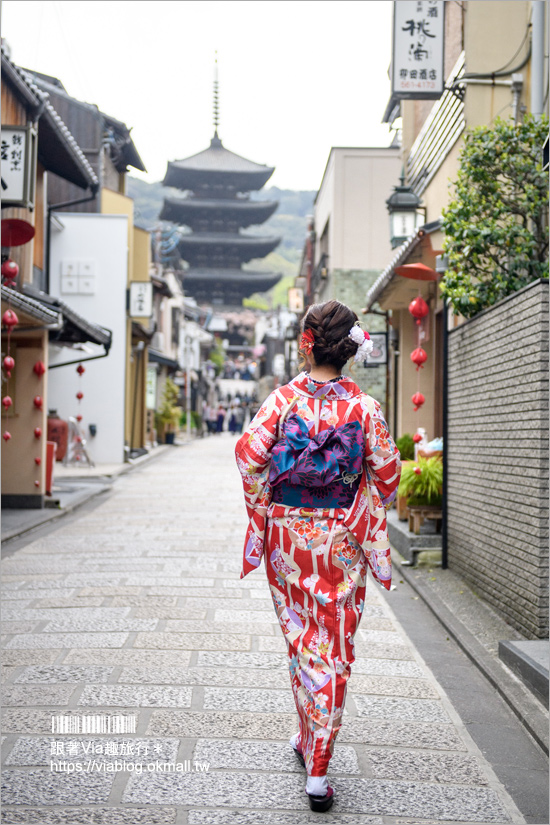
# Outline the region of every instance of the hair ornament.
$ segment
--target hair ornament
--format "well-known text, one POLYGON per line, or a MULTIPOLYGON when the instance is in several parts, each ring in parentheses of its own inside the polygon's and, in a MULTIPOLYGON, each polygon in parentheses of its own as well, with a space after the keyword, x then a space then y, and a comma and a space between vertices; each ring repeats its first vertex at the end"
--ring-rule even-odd
POLYGON ((364 362, 373 349, 373 344, 368 333, 356 324, 350 329, 349 336, 359 346, 354 357, 354 362, 364 362))
POLYGON ((309 356, 312 350, 315 343, 313 332, 310 327, 310 329, 305 330, 301 337, 300 344, 299 348, 303 351, 309 356))

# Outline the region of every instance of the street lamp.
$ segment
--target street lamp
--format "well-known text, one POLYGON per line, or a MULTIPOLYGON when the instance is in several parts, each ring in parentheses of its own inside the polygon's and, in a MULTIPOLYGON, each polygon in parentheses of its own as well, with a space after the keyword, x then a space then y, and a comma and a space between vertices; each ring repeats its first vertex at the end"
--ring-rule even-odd
POLYGON ((409 185, 405 185, 405 177, 403 168, 400 178, 400 185, 394 187, 394 191, 386 202, 387 207, 390 217, 390 239, 392 248, 399 246, 409 237, 414 234, 425 219, 421 205, 421 201, 409 185))

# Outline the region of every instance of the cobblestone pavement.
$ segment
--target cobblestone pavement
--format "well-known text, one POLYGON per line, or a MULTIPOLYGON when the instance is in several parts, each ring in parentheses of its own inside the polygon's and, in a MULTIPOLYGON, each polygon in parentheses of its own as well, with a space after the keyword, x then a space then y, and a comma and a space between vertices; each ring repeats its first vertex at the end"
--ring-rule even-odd
MULTIPOLYGON (((300 825, 320 820, 308 809, 304 775, 286 740, 298 728, 287 671, 287 656, 262 569, 239 581, 245 514, 231 436, 225 434, 178 448, 118 480, 110 496, 94 509, 61 524, 47 536, 33 540, 3 562, 4 664, 3 823, 146 825, 300 825), (52 718, 109 719, 111 725, 136 722, 135 733, 52 733, 52 718)), ((441 823, 521 823, 524 819, 463 726, 458 715, 393 614, 390 600, 370 579, 343 724, 329 774, 337 796, 333 809, 321 818, 330 825, 441 823)))

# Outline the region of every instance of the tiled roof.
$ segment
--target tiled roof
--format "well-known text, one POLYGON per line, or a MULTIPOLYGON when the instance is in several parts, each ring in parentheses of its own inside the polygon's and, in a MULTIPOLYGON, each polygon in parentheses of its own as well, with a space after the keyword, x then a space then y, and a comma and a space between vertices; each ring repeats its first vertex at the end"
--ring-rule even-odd
POLYGON ((441 225, 440 221, 436 220, 419 228, 417 232, 409 237, 402 245, 398 247, 392 260, 379 276, 368 291, 366 296, 367 300, 364 312, 367 311, 374 305, 385 288, 390 282, 394 276, 395 268, 400 265, 421 241, 424 236, 440 229, 441 225))
POLYGON ((232 173, 244 173, 273 172, 274 168, 263 164, 259 164, 249 160, 226 149, 216 134, 212 140, 209 148, 188 158, 172 162, 167 165, 185 170, 227 172, 232 173))
POLYGON ((15 311, 19 310, 29 316, 44 324, 50 325, 61 325, 63 320, 61 312, 51 309, 38 300, 29 297, 20 292, 2 285, 1 288, 1 294, 2 300, 9 302, 15 311))

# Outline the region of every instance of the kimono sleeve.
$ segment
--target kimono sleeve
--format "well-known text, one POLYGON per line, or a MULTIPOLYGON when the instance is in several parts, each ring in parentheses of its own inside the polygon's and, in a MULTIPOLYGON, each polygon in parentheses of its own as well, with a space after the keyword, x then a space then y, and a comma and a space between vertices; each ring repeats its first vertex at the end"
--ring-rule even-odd
POLYGON ((278 439, 277 432, 280 411, 276 396, 273 392, 266 400, 260 409, 236 444, 235 452, 237 464, 242 477, 246 505, 249 518, 251 518, 255 510, 269 506, 271 499, 271 490, 268 480, 268 474, 272 448, 278 439))
POLYGON ((377 487, 383 504, 387 508, 396 497, 401 473, 401 461, 399 452, 393 439, 390 434, 385 420, 381 412, 380 404, 372 399, 374 403, 371 407, 365 445, 365 459, 369 472, 377 487))

